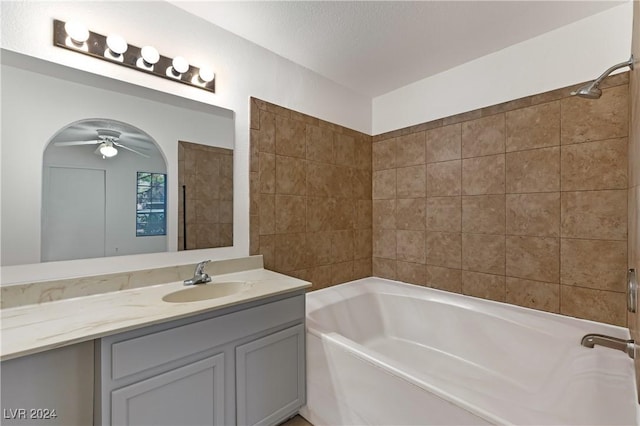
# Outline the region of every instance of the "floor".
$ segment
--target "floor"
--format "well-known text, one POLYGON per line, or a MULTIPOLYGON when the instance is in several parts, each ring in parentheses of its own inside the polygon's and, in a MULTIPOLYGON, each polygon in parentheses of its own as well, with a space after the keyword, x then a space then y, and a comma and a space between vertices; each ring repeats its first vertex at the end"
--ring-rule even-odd
POLYGON ((297 415, 282 424, 278 425, 281 426, 313 426, 312 424, 307 421, 302 417, 299 415, 297 415))

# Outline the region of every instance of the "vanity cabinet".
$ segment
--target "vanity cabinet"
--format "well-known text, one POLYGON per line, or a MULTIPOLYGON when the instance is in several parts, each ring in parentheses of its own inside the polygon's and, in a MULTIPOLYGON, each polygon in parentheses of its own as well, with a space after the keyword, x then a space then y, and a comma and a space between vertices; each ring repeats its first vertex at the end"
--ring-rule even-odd
POLYGON ((99 425, 139 425, 143 424, 164 425, 275 425, 292 415, 305 403, 304 294, 298 292, 261 301, 257 301, 188 318, 143 328, 99 339, 95 343, 95 395, 94 424, 99 425))

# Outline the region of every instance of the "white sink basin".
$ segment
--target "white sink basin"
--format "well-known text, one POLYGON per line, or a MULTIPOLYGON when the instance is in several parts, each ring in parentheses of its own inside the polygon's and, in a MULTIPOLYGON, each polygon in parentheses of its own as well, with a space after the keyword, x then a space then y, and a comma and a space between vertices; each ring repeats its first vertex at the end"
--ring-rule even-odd
POLYGON ((228 296, 249 290, 253 287, 253 283, 243 282, 212 282, 214 283, 195 285, 191 287, 168 294, 161 299, 166 302, 177 303, 183 303, 199 301, 228 296))

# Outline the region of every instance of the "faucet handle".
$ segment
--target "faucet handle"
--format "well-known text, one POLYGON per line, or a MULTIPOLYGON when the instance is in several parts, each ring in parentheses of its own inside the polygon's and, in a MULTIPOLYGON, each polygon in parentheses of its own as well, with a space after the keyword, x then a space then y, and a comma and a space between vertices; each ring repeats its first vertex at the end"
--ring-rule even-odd
POLYGON ((204 273, 204 269, 207 263, 211 262, 211 260, 204 260, 206 261, 199 262, 196 267, 195 272, 196 275, 200 275, 204 273))

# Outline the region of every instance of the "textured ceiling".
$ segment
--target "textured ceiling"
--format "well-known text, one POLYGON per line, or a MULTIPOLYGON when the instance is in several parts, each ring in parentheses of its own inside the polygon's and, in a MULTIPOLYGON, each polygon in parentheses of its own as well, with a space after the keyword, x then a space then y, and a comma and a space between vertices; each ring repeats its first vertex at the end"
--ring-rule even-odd
POLYGON ((387 1, 372 2, 366 1, 345 2, 329 1, 258 1, 254 2, 234 1, 181 1, 170 1, 181 8, 360 93, 374 97, 586 17, 623 3, 619 1, 428 1, 419 2, 387 1))

